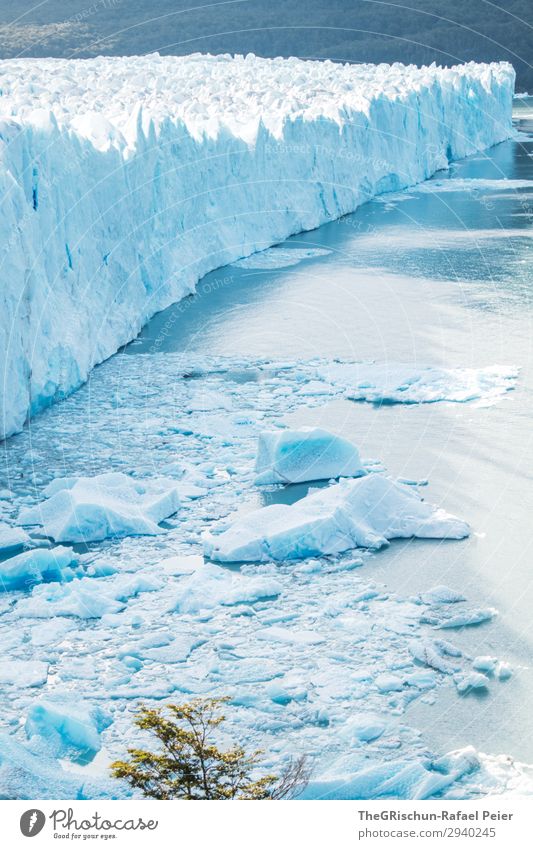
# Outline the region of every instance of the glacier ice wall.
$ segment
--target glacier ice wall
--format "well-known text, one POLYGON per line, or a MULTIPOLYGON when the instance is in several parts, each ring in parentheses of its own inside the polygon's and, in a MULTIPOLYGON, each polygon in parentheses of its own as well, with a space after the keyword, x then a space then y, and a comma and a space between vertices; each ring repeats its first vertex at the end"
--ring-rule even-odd
POLYGON ((194 291, 196 281, 208 271, 350 212, 377 193, 404 188, 425 179, 450 162, 510 137, 514 71, 508 64, 466 65, 448 69, 337 64, 328 62, 221 56, 152 57, 107 57, 88 60, 8 60, 0 62, 0 250, 1 282, 0 344, 0 437, 18 431, 28 416, 80 385, 94 366, 136 336, 143 324, 156 312, 194 291))

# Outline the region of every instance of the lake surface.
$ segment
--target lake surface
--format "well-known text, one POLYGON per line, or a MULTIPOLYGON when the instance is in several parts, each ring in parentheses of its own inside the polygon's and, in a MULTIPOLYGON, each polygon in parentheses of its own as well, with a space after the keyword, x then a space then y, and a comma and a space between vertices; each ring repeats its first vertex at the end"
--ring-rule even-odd
POLYGON ((465 652, 506 657, 517 671, 510 683, 479 699, 460 699, 453 690, 440 695, 436 705, 414 702, 405 719, 422 730, 429 743, 440 751, 471 744, 486 752, 507 754, 532 762, 533 644, 533 428, 532 312, 533 284, 533 138, 533 101, 516 102, 515 118, 520 137, 456 164, 418 189, 370 202, 354 214, 287 241, 289 249, 326 249, 331 253, 290 267, 254 269, 230 266, 211 273, 199 283, 198 294, 156 316, 127 351, 138 356, 160 351, 260 358, 310 359, 318 356, 465 367, 512 363, 522 367, 517 389, 498 404, 486 409, 457 404, 374 406, 340 401, 294 414, 287 423, 325 426, 355 440, 364 456, 379 457, 393 476, 430 479, 424 494, 470 522, 476 532, 466 543, 396 542, 364 568, 394 591, 414 594, 441 583, 463 591, 470 601, 495 607, 500 615, 488 628, 468 629, 453 635, 465 652), (457 181, 453 191, 442 189, 447 180, 457 181))

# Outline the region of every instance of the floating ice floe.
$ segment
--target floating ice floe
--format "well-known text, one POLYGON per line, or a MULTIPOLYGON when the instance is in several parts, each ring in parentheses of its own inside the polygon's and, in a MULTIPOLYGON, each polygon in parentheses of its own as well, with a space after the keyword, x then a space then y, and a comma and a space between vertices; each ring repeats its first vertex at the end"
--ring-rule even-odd
POLYGON ((262 599, 277 597, 282 591, 282 585, 273 578, 263 577, 248 577, 210 564, 206 564, 194 570, 191 575, 180 582, 177 593, 172 604, 172 610, 183 613, 196 613, 214 608, 218 606, 229 606, 241 603, 252 603, 262 599))
POLYGON ((439 585, 420 594, 420 600, 424 603, 432 605, 438 605, 455 604, 466 600, 462 594, 443 585, 439 585))
POLYGON ((317 376, 343 389, 347 398, 351 400, 390 404, 417 404, 443 401, 464 403, 475 401, 486 406, 496 403, 509 391, 515 388, 518 372, 517 366, 498 365, 475 369, 471 368, 450 369, 397 363, 333 363, 319 367, 317 376))
POLYGON ((31 751, 11 735, 0 734, 0 784, 2 796, 9 799, 83 799, 122 798, 130 795, 124 785, 111 778, 97 778, 82 773, 78 774, 64 770, 57 760, 42 756, 31 751))
POLYGON ((317 427, 304 427, 294 430, 290 429, 262 432, 259 436, 255 469, 257 476, 254 482, 259 485, 281 483, 293 483, 342 477, 356 477, 366 474, 356 446, 348 440, 317 427))
POLYGON ((459 671, 461 667, 456 660, 462 656, 462 652, 454 646, 446 641, 442 640, 422 639, 417 639, 409 642, 408 647, 411 654, 415 660, 424 665, 432 668, 444 674, 452 674, 459 671))
POLYGON ((26 718, 25 729, 27 737, 41 749, 54 757, 69 757, 74 760, 79 759, 90 760, 101 749, 100 732, 111 724, 111 718, 100 706, 77 701, 67 694, 47 697, 33 703, 26 718))
POLYGON ((50 618, 58 616, 65 616, 86 619, 99 618, 106 614, 119 612, 124 609, 128 600, 140 593, 161 590, 161 583, 156 579, 147 575, 126 574, 98 580, 90 577, 76 578, 67 584, 53 583, 38 585, 34 587, 30 596, 19 601, 16 606, 16 615, 31 618, 50 618))
POLYGON ((18 520, 21 525, 42 525, 45 534, 58 542, 87 542, 131 535, 154 535, 164 532, 157 524, 177 512, 180 501, 176 482, 165 478, 139 481, 121 473, 108 473, 93 477, 61 478, 55 480, 44 489, 46 500, 35 506, 26 508, 20 512, 18 520))
POLYGON ((493 608, 486 608, 454 607, 453 610, 444 609, 440 608, 429 611, 421 616, 420 621, 425 624, 429 624, 439 629, 452 629, 478 625, 484 622, 489 621, 496 615, 497 611, 493 608))
POLYGON ((25 589, 34 583, 70 580, 76 575, 75 568, 78 563, 77 555, 69 548, 58 546, 52 549, 46 549, 38 548, 24 552, 0 563, 0 590, 7 591, 25 589))
POLYGON ((0 684, 9 684, 24 688, 41 686, 46 683, 48 675, 48 663, 39 661, 29 660, 3 660, 0 664, 0 684))
POLYGON ((187 660, 194 649, 206 642, 201 636, 188 634, 175 634, 164 630, 154 632, 134 642, 127 643, 121 647, 118 656, 124 665, 132 669, 137 670, 142 667, 144 661, 168 664, 181 663, 187 660))
POLYGON ((415 491, 382 475, 374 474, 353 481, 344 480, 337 484, 314 492, 292 505, 271 505, 222 522, 213 532, 205 537, 205 553, 210 559, 222 562, 283 560, 339 553, 356 547, 379 548, 392 539, 413 537, 459 539, 469 536, 469 527, 465 522, 422 500, 415 491))
POLYGON ((465 694, 475 690, 484 690, 488 688, 490 684, 490 680, 487 675, 483 674, 484 673, 474 671, 462 676, 458 676, 456 683, 457 689, 460 694, 465 694))
POLYGON ((305 260, 327 255, 331 253, 329 249, 313 248, 300 249, 296 248, 285 248, 274 246, 263 251, 256 253, 232 263, 233 266, 248 269, 268 270, 296 265, 305 260))
POLYGON ((347 799, 345 800, 390 798, 403 799, 427 799, 440 794, 461 778, 479 769, 481 765, 478 755, 473 748, 469 747, 436 760, 427 759, 399 759, 363 768, 355 773, 327 776, 320 780, 312 780, 299 798, 304 799, 347 799))
POLYGON ((26 532, 21 527, 14 527, 0 521, 0 554, 26 545, 30 542, 30 538, 26 532))

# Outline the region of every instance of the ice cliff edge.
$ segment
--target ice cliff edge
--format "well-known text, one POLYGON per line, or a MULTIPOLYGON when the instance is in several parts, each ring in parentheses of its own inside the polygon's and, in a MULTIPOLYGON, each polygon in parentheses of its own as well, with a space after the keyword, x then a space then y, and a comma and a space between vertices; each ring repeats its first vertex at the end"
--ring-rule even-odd
POLYGON ((199 278, 215 268, 352 211, 376 194, 419 183, 450 162, 509 138, 515 73, 509 64, 469 64, 447 69, 435 67, 349 65, 293 59, 217 56, 151 57, 104 57, 87 60, 19 59, 0 61, 0 262, 2 308, 0 314, 0 438, 20 430, 26 418, 83 383, 91 368, 134 337, 153 314, 193 291, 199 278))

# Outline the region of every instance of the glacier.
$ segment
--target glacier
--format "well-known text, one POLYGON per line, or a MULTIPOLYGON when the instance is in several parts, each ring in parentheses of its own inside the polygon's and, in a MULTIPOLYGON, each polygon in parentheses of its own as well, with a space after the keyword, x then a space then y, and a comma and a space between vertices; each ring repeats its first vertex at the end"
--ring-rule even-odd
POLYGON ((0 157, 2 304, 0 323, 0 438, 20 430, 27 418, 85 382, 91 368, 134 338, 151 315, 193 292, 197 281, 208 272, 350 212, 377 194, 418 184, 453 161, 510 138, 514 71, 507 63, 437 67, 346 65, 329 62, 202 55, 176 57, 155 55, 134 57, 99 57, 91 60, 15 59, 0 61, 0 157))

